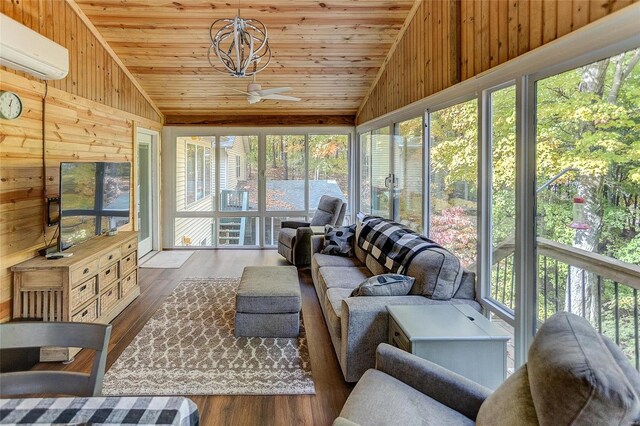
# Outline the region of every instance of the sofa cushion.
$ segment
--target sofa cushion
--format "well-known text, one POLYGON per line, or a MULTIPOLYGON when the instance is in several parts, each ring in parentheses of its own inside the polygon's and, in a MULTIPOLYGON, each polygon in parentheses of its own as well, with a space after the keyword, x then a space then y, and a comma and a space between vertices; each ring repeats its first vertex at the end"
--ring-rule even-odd
POLYGON ((351 393, 342 410, 340 416, 360 425, 474 425, 473 421, 468 418, 402 382, 388 375, 377 370, 369 369, 362 377, 351 393))
POLYGON ((635 388, 619 364, 628 362, 622 354, 612 355, 621 350, 608 345, 587 320, 576 315, 561 311, 548 319, 540 328, 529 350, 528 363, 528 374, 533 401, 540 424, 628 424, 640 416, 640 390, 635 388))
POLYGON ((506 426, 517 425, 538 425, 536 413, 530 391, 527 369, 526 364, 513 374, 492 394, 487 398, 481 406, 476 421, 479 426, 485 425, 506 426))
POLYGON ((458 259, 453 255, 444 249, 433 249, 423 251, 416 255, 411 261, 404 274, 417 278, 415 284, 411 291, 411 294, 422 295, 437 300, 448 300, 452 298, 459 288, 462 280, 463 270, 459 268, 460 264, 458 259))
POLYGON ((325 294, 325 306, 327 319, 331 334, 341 338, 341 323, 342 303, 343 299, 350 297, 351 290, 343 288, 329 288, 325 294))
POLYGON ((331 266, 334 267, 359 267, 363 266, 361 262, 357 259, 353 257, 347 257, 330 255, 318 253, 313 256, 313 262, 318 268, 331 266))
POLYGON ((325 228, 324 246, 321 253, 324 254, 351 257, 353 254, 353 248, 355 232, 355 225, 335 227, 327 225, 325 228))
POLYGON ((356 288, 352 291, 351 296, 403 296, 408 294, 415 280, 413 277, 411 277, 399 274, 383 274, 379 275, 376 275, 365 280, 356 288))
POLYGON ((294 242, 296 235, 296 229, 286 228, 284 228, 280 230, 279 235, 278 242, 290 248, 292 248, 294 244, 294 242))
POLYGON ((319 271, 319 280, 321 285, 325 290, 329 288, 344 288, 353 289, 366 279, 372 276, 371 272, 365 267, 355 267, 351 268, 337 267, 322 267, 319 271))

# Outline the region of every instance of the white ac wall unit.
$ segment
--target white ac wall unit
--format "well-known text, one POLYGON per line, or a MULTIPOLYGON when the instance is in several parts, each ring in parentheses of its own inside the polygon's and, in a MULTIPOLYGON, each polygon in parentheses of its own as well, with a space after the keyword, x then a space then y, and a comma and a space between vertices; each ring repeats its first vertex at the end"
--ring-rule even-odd
POLYGON ((25 72, 38 78, 46 80, 57 80, 62 79, 68 74, 69 66, 69 55, 67 49, 1 13, 0 16, 0 64, 9 68, 25 72))

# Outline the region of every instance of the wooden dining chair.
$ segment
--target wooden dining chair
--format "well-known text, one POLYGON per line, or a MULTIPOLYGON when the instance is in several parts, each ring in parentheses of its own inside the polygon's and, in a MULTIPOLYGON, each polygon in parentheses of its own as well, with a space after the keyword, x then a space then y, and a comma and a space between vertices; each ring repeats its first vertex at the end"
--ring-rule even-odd
POLYGON ((0 349, 30 348, 47 347, 74 347, 91 349, 95 350, 93 365, 90 374, 62 371, 25 371, 4 373, 0 374, 0 396, 5 397, 32 394, 50 394, 69 395, 86 397, 91 396, 97 396, 101 394, 103 378, 105 370, 108 345, 111 332, 111 325, 87 323, 55 322, 18 322, 12 323, 0 324, 0 349))

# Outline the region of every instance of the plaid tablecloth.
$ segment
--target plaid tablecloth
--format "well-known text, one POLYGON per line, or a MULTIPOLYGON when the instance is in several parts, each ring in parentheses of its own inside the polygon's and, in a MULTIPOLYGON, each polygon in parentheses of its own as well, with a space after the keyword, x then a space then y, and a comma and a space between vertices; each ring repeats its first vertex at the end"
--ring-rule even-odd
POLYGON ((183 397, 135 397, 44 398, 0 399, 0 424, 93 424, 108 425, 125 424, 148 425, 199 425, 199 416, 197 408, 193 401, 183 397))

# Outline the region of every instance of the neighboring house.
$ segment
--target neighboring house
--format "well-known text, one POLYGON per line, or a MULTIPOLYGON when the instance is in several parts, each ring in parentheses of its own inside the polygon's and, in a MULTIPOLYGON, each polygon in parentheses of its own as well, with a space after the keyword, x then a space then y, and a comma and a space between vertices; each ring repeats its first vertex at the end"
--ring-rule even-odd
MULTIPOLYGON (((177 137, 176 158, 176 208, 177 212, 206 211, 214 211, 215 192, 215 137, 194 137, 177 137)), ((249 137, 232 137, 220 137, 220 189, 236 190, 239 182, 246 181, 248 172, 247 157, 249 150, 249 137)), ((177 218, 174 230, 175 245, 180 246, 213 246, 214 219, 177 218)))

